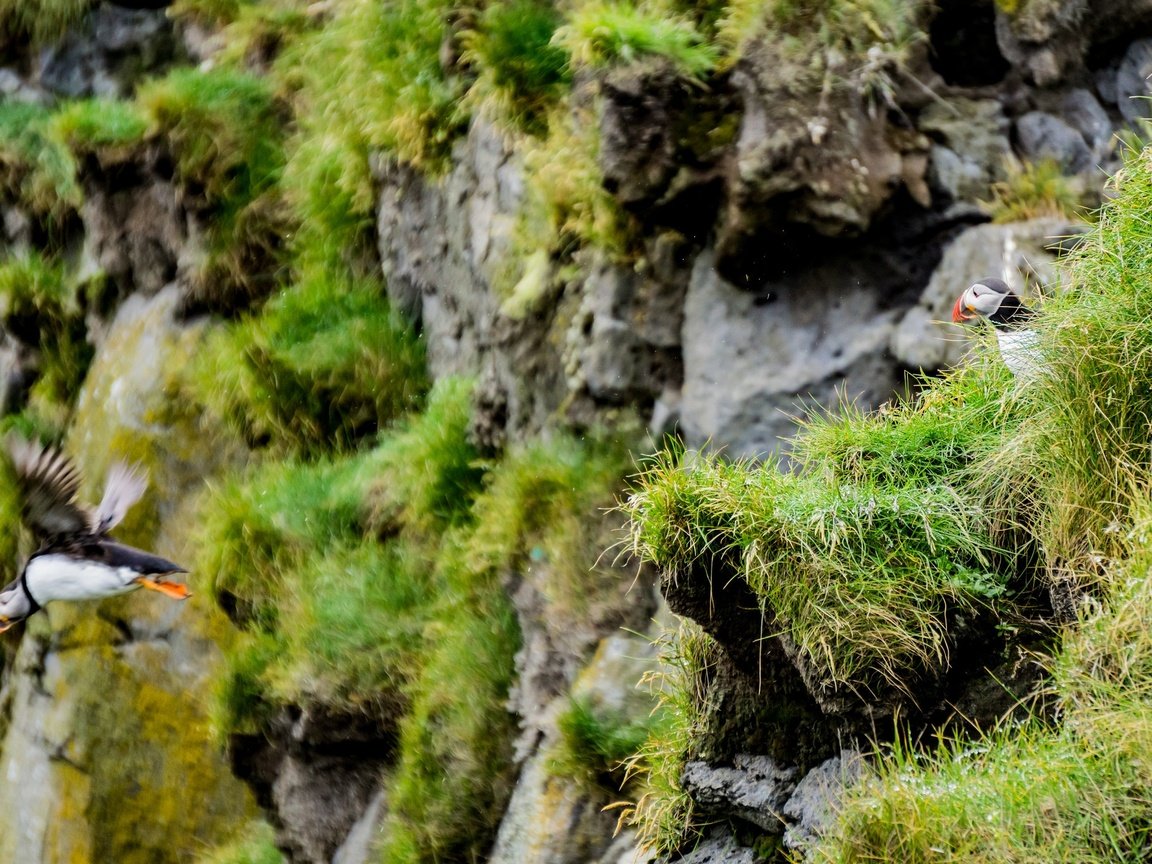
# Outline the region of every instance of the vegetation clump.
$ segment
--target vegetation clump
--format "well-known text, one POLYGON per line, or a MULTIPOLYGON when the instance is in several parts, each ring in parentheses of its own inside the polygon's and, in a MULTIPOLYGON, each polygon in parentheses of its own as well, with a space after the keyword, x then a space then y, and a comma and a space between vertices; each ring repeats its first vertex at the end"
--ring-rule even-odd
POLYGON ((33 217, 46 223, 50 227, 57 227, 80 206, 81 194, 75 181, 70 153, 51 135, 51 111, 33 103, 0 102, 0 192, 5 199, 27 208, 33 217))
POLYGON ((347 448, 366 435, 373 435, 418 405, 426 387, 423 346, 407 324, 390 308, 378 285, 358 280, 352 282, 322 270, 291 287, 256 312, 216 334, 199 361, 201 367, 192 375, 192 385, 203 402, 253 445, 273 444, 307 454, 347 448))
POLYGON ((1054 218, 1078 221, 1086 216, 1085 191, 1081 182, 1075 176, 1069 176, 1056 160, 1045 159, 1034 163, 1010 162, 1006 179, 994 183, 992 187, 992 200, 984 205, 995 223, 1005 223, 1042 218, 1054 218))
POLYGON ((66 413, 76 397, 93 355, 93 348, 88 342, 83 318, 84 310, 75 286, 60 263, 33 252, 26 255, 10 258, 0 265, 0 321, 8 332, 38 352, 38 374, 30 395, 41 411, 50 414, 66 413))

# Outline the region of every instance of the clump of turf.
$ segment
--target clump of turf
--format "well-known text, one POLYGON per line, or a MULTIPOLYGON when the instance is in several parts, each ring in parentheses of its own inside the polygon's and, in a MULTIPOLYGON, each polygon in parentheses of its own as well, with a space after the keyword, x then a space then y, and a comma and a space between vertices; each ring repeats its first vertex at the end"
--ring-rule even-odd
POLYGON ((376 284, 348 280, 322 270, 305 278, 244 319, 215 333, 191 376, 191 386, 201 400, 252 444, 267 445, 308 453, 347 448, 366 435, 374 435, 408 411, 417 407, 426 388, 421 341, 390 307, 376 284))
POLYGON ((567 24, 557 33, 556 42, 570 54, 573 63, 579 66, 599 67, 631 63, 645 57, 664 57, 689 77, 698 78, 707 74, 716 64, 717 52, 713 46, 705 42, 688 21, 678 19, 666 11, 656 12, 629 3, 615 2, 591 2, 578 7, 571 15, 567 24))
POLYGON ((42 412, 55 406, 55 413, 66 412, 78 393, 93 355, 93 348, 88 342, 82 307, 74 281, 69 279, 62 264, 34 252, 0 263, 0 319, 8 332, 38 352, 38 376, 30 394, 42 412))
POLYGON ((18 102, 2 102, 0 106, 0 193, 6 199, 26 208, 34 218, 45 222, 49 228, 58 227, 79 208, 82 196, 74 177, 73 165, 69 152, 51 132, 51 111, 33 104, 18 102))

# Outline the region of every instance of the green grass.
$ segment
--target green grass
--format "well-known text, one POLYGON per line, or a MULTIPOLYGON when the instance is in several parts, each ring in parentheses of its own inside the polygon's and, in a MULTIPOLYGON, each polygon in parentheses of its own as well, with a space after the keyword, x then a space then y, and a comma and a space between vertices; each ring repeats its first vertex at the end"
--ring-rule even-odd
POLYGON ((650 727, 648 736, 628 762, 626 771, 636 798, 621 810, 620 823, 635 826, 642 848, 665 856, 687 847, 699 834, 701 827, 695 815, 695 803, 681 785, 681 779, 690 754, 702 730, 708 699, 707 680, 714 668, 717 647, 711 638, 692 622, 681 619, 677 632, 667 631, 658 640, 660 662, 643 680, 657 700, 657 721, 650 727))
POLYGON ((849 798, 833 834, 820 845, 813 860, 840 863, 878 860, 929 861, 1112 862, 1145 860, 1152 809, 1146 797, 1152 771, 1147 755, 1152 736, 1152 641, 1149 637, 1152 611, 1152 548, 1149 544, 1152 510, 1146 501, 1135 503, 1134 522, 1123 534, 1129 550, 1108 573, 1110 598, 1067 634, 1063 648, 1052 661, 1051 697, 1059 701, 1058 725, 1029 721, 1024 726, 1007 726, 978 741, 942 741, 935 749, 923 754, 898 744, 883 760, 878 774, 849 798))
POLYGON ((250 201, 274 184, 284 164, 280 111, 266 82, 255 76, 224 70, 204 72, 180 68, 164 78, 142 85, 135 101, 151 123, 152 134, 162 135, 173 151, 178 176, 188 188, 196 190, 209 206, 250 201))
POLYGON ((607 710, 594 704, 588 698, 574 698, 558 717, 557 724, 560 734, 560 744, 551 757, 549 768, 555 775, 569 777, 589 786, 602 788, 612 793, 620 793, 629 779, 628 766, 645 745, 660 719, 655 715, 631 717, 622 712, 607 710))
POLYGON ((445 377, 432 386, 424 411, 381 439, 369 458, 366 469, 372 476, 365 493, 368 505, 370 527, 382 536, 399 530, 419 538, 437 538, 452 526, 468 518, 472 501, 481 487, 485 468, 469 439, 472 381, 445 377))
POLYGON ((563 19, 558 9, 549 0, 511 0, 503 3, 495 3, 485 8, 475 29, 465 34, 465 60, 478 68, 479 76, 470 88, 469 99, 516 128, 537 134, 547 132, 547 113, 566 93, 571 84, 571 74, 566 53, 551 41, 563 19))
POLYGON ((689 21, 676 18, 666 11, 658 12, 624 2, 601 2, 597 1, 578 6, 570 16, 567 24, 556 33, 555 41, 568 52, 574 65, 594 68, 635 62, 646 57, 664 57, 689 78, 701 78, 707 75, 716 64, 718 55, 714 47, 707 43, 689 21))
POLYGON ((446 532, 436 566, 441 590, 426 666, 411 690, 412 709, 401 725, 400 759, 389 782, 390 811, 380 860, 389 864, 435 860, 464 860, 487 853, 514 776, 510 760, 515 723, 507 708, 508 689, 514 678, 513 657, 519 646, 519 629, 504 586, 508 575, 532 568, 534 584, 561 610, 578 610, 589 588, 604 578, 595 565, 601 547, 598 533, 587 526, 588 517, 608 503, 623 471, 622 455, 614 447, 559 436, 515 448, 490 469, 485 488, 475 497, 470 521, 446 532))
POLYGON ((50 127, 52 135, 71 151, 79 155, 91 153, 108 148, 131 148, 139 144, 148 133, 149 119, 133 101, 90 99, 68 103, 57 110, 52 116, 50 127))
POLYGON ((727 463, 716 456, 695 455, 677 462, 674 457, 657 460, 640 478, 640 488, 623 505, 632 520, 633 552, 663 567, 688 568, 696 561, 734 556, 738 574, 764 603, 770 628, 786 631, 813 670, 817 687, 831 694, 847 689, 862 695, 883 687, 906 690, 909 682, 942 674, 950 663, 949 609, 983 607, 1006 592, 1007 576, 994 568, 995 554, 989 522, 978 505, 944 483, 898 486, 813 471, 789 475, 770 462, 760 466, 727 463))
POLYGON ((38 46, 45 45, 59 38, 91 8, 95 5, 94 0, 0 0, 0 40, 17 43, 27 40, 38 46))
POLYGON ((0 106, 0 193, 4 198, 28 209, 33 217, 57 226, 80 206, 82 195, 75 181, 72 162, 68 152, 51 133, 51 111, 40 106, 17 102, 2 102, 0 106))
POLYGON ((1085 218, 1087 214, 1085 190, 1082 183, 1074 176, 1067 175, 1056 160, 1048 159, 1033 163, 1009 163, 1007 178, 992 185, 992 200, 983 204, 995 223, 1005 223, 1042 218, 1077 220, 1085 218))
POLYGON ((30 396, 42 413, 58 413, 56 409, 66 412, 77 396, 93 355, 93 348, 88 342, 82 307, 76 291, 62 264, 34 253, 0 262, 0 319, 11 334, 39 352, 38 375, 30 396))
POLYGON ((254 822, 244 831, 242 836, 235 841, 214 849, 207 853, 196 858, 196 864, 283 864, 284 858, 274 844, 275 832, 266 822, 254 822))
POLYGON ((260 311, 215 333, 190 376, 190 386, 198 398, 253 445, 267 444, 308 454, 347 448, 365 436, 374 434, 419 405, 425 388, 423 344, 390 307, 378 286, 322 271, 310 275, 267 303, 260 311))

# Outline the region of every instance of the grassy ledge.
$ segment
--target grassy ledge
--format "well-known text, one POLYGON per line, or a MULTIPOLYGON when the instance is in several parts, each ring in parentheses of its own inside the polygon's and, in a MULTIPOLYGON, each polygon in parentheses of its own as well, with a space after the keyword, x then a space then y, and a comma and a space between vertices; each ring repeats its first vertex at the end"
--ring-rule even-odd
MULTIPOLYGON (((699 456, 658 461, 628 503, 636 551, 672 571, 707 556, 728 555, 738 572, 828 681, 902 677, 918 665, 939 663, 949 624, 940 606, 979 606, 1010 615, 1012 601, 1043 584, 1050 590, 1055 612, 1075 621, 1052 657, 1046 702, 1059 710, 1002 726, 982 738, 946 740, 922 750, 897 741, 879 761, 877 774, 849 800, 831 835, 813 852, 814 860, 842 863, 880 860, 1070 862, 1141 861, 1147 849, 1149 671, 1150 511, 1148 478, 1152 475, 1152 290, 1152 151, 1129 158, 1112 200, 1066 265, 1065 293, 1045 299, 1035 320, 1044 370, 1032 380, 1012 380, 989 343, 958 370, 928 384, 916 399, 878 414, 818 419, 799 436, 799 472, 788 475, 699 456)), ((652 811, 677 813, 682 794, 674 783, 646 804, 652 811)), ((650 844, 667 843, 658 820, 640 820, 650 844)))

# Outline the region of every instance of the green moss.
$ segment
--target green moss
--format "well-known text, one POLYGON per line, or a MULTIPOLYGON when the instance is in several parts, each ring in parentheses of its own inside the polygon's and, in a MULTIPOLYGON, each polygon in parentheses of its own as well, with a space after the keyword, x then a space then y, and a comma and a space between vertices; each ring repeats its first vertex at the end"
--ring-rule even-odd
POLYGON ((254 806, 240 784, 231 777, 210 737, 202 710, 187 695, 184 683, 174 692, 163 683, 177 680, 162 672, 169 660, 167 648, 142 643, 129 664, 112 646, 93 647, 65 663, 65 681, 76 703, 74 740, 69 744, 73 759, 92 768, 86 818, 92 827, 91 860, 138 864, 179 860, 171 838, 181 837, 180 848, 215 844, 231 834, 238 820, 252 815, 254 806))
POLYGON ((423 344, 391 309, 375 284, 351 281, 325 272, 312 274, 268 303, 259 313, 216 333, 190 375, 190 386, 198 398, 254 445, 268 444, 308 454, 346 448, 363 436, 374 434, 419 404, 426 385, 423 369, 423 344))
MULTIPOLYGON (((74 179, 71 159, 68 152, 50 133, 51 112, 41 106, 18 102, 2 102, 0 106, 0 195, 19 206, 28 208, 33 216, 57 226, 78 208, 82 195, 74 179)), ((5 13, 0 7, 0 18, 5 13)))

